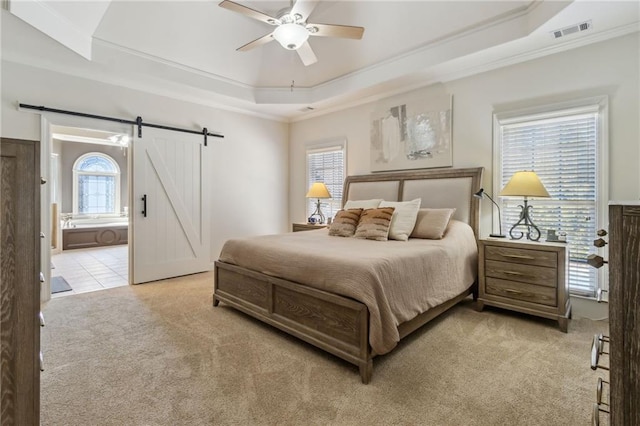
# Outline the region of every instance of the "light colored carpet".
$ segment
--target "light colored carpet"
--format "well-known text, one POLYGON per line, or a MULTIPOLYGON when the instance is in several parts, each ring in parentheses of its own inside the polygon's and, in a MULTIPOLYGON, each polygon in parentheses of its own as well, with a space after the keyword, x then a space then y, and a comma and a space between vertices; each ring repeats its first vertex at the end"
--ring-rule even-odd
POLYGON ((47 325, 41 332, 46 371, 42 374, 42 425, 148 425, 301 424, 530 425, 588 425, 598 374, 588 368, 592 333, 607 331, 607 323, 587 320, 571 320, 569 334, 564 334, 550 321, 497 310, 474 311, 471 303, 464 302, 404 340, 391 354, 375 358, 371 384, 362 386, 356 367, 254 320, 226 306, 212 307, 212 273, 206 273, 167 281, 81 294, 51 300, 44 308, 47 325))

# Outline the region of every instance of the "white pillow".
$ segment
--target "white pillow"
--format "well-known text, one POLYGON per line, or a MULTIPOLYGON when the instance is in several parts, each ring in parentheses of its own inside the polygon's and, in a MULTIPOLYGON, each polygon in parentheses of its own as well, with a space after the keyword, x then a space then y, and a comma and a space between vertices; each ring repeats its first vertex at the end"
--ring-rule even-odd
POLYGON ((401 202, 396 202, 382 201, 378 207, 395 207, 391 221, 388 238, 403 241, 407 241, 415 226, 417 217, 421 204, 421 198, 418 198, 411 201, 401 202))
POLYGON ((345 204, 343 208, 344 210, 351 209, 360 208, 364 209, 377 208, 383 200, 381 199, 371 199, 369 200, 348 200, 345 204))

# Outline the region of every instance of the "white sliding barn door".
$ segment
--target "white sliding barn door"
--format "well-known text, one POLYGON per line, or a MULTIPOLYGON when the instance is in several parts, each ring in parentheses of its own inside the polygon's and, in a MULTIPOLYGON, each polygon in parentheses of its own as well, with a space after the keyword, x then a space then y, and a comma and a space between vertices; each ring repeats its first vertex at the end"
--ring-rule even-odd
POLYGON ((210 203, 208 169, 208 152, 213 148, 204 146, 204 137, 199 135, 142 127, 142 138, 137 137, 137 128, 132 146, 133 174, 132 204, 129 210, 132 217, 132 263, 134 284, 157 280, 205 271, 209 269, 210 257, 210 203))

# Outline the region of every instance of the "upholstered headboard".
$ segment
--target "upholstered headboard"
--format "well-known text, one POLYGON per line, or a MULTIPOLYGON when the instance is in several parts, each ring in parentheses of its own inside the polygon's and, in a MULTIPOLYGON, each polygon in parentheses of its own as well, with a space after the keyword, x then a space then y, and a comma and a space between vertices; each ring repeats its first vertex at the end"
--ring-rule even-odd
POLYGON ((480 189, 483 171, 482 167, 477 168, 451 169, 435 169, 404 172, 378 173, 366 175, 348 176, 344 182, 343 205, 348 200, 359 200, 379 198, 389 201, 408 201, 417 198, 421 198, 421 208, 457 208, 453 218, 468 223, 473 229, 477 238, 479 225, 479 200, 472 195, 480 189))

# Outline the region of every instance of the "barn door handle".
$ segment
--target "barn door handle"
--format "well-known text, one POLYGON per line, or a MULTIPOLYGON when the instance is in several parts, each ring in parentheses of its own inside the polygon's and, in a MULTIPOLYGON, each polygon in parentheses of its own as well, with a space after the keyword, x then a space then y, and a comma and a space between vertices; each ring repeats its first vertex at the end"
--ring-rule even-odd
POLYGON ((141 213, 142 213, 145 218, 147 217, 147 196, 145 193, 142 198, 141 198, 143 202, 143 209, 141 213))

